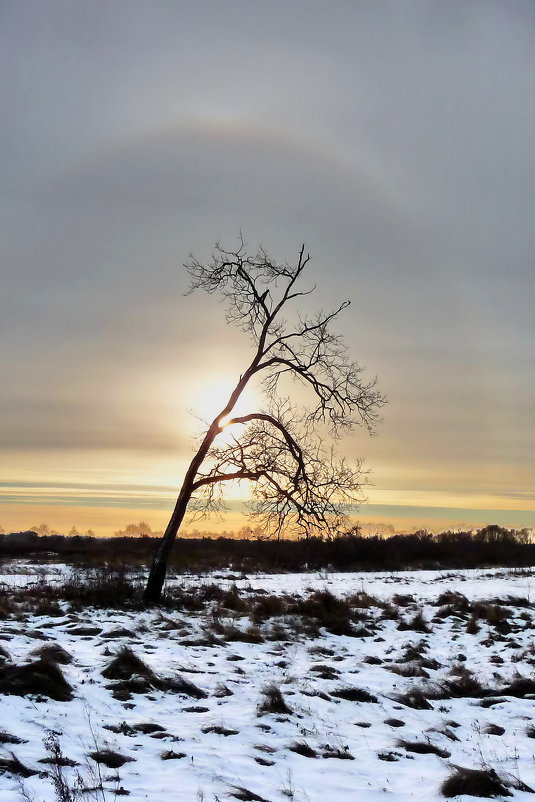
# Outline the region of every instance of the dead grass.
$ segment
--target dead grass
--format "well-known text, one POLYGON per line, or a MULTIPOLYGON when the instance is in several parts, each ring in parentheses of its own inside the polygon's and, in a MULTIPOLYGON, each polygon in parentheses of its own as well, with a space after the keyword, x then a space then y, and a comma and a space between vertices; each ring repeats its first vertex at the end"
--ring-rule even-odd
POLYGON ((134 761, 134 758, 129 757, 112 750, 106 749, 98 750, 89 753, 89 756, 97 763, 102 764, 111 769, 116 769, 122 767, 125 763, 134 761))
POLYGON ((325 751, 322 752, 322 757, 328 759, 354 760, 354 756, 349 752, 349 748, 347 746, 343 747, 334 746, 326 744, 321 748, 325 751))
POLYGON ((128 647, 124 646, 102 672, 103 677, 116 681, 107 687, 116 698, 123 700, 131 698, 131 693, 146 693, 154 689, 162 691, 170 691, 198 699, 206 698, 207 694, 193 683, 179 676, 172 678, 164 678, 158 675, 128 647))
POLYGON ((221 735, 227 737, 233 735, 239 734, 238 730, 227 728, 221 725, 208 725, 202 728, 202 733, 207 734, 211 733, 221 735))
POLYGON ((3 694, 22 696, 32 695, 39 697, 45 697, 64 702, 73 699, 72 687, 67 681, 58 665, 48 659, 39 659, 35 661, 21 665, 5 665, 0 668, 0 687, 3 694))
POLYGON ((353 635, 354 631, 351 621, 351 607, 347 601, 336 597, 328 590, 314 592, 306 599, 300 600, 289 607, 288 613, 311 619, 316 623, 317 627, 323 628, 334 635, 353 635))
POLYGON ((291 714, 293 711, 286 703, 279 687, 275 685, 269 685, 262 690, 262 699, 258 706, 258 710, 259 714, 267 714, 271 713, 278 714, 291 714))
POLYGON ((422 666, 420 662, 409 662, 407 663, 402 663, 392 664, 385 666, 387 670, 400 676, 410 678, 429 678, 429 674, 422 666))
POLYGON ((139 677, 151 682, 157 678, 155 674, 150 667, 129 648, 124 646, 117 654, 106 667, 102 672, 102 676, 107 679, 122 681, 126 681, 130 680, 134 677, 139 677))
POLYGON ((231 791, 229 792, 231 796, 243 802, 269 802, 266 800, 262 797, 248 789, 242 786, 231 786, 231 791))
POLYGON ((289 745, 289 750, 296 753, 308 758, 317 758, 318 756, 317 752, 307 743, 304 741, 296 741, 289 745))
POLYGON ((339 676, 340 672, 333 667, 329 665, 325 664, 316 664, 311 666, 309 670, 316 675, 321 679, 330 680, 334 680, 339 676))
POLYGON ((484 733, 492 735, 501 736, 505 733, 505 728, 499 725, 493 723, 489 723, 483 730, 484 733))
POLYGON ((431 710, 432 706, 429 701, 430 697, 432 699, 437 698, 430 689, 417 687, 413 687, 404 693, 396 695, 393 699, 403 705, 418 710, 431 710))
POLYGON ((331 691, 330 695, 334 697, 356 702, 373 703, 378 703, 378 698, 364 689, 353 687, 347 687, 331 691))
POLYGON ((14 753, 11 753, 10 757, 0 757, 0 774, 9 774, 20 777, 27 778, 35 775, 39 772, 26 766, 16 757, 14 753))
POLYGON ((288 606, 286 600, 276 595, 266 595, 255 604, 252 611, 252 618, 257 623, 262 622, 270 618, 284 615, 288 606))
POLYGON ((460 614, 467 613, 470 608, 470 603, 465 595, 457 591, 447 590, 439 595, 434 605, 440 608, 448 608, 448 614, 460 614))
POLYGON ((420 754, 433 754, 445 759, 446 758, 450 757, 450 752, 435 745, 428 741, 421 742, 417 741, 410 741, 403 739, 399 739, 396 745, 410 752, 420 754))
POLYGON ((453 667, 451 671, 452 679, 444 680, 442 684, 443 694, 442 698, 480 698, 495 695, 495 691, 489 688, 484 687, 471 671, 462 664, 458 664, 453 667))
POLYGON ((4 663, 5 662, 9 662, 11 661, 11 657, 9 653, 4 647, 0 645, 0 665, 4 663))
POLYGON ((39 647, 32 652, 32 656, 60 664, 66 665, 71 663, 73 659, 71 654, 59 644, 46 644, 40 647, 39 647))
POLYGON ((500 776, 493 768, 473 769, 458 766, 454 766, 451 773, 441 786, 441 793, 448 798, 464 795, 486 798, 503 797, 509 797, 513 795, 510 790, 512 788, 516 790, 533 793, 533 789, 518 779, 508 776, 500 776))
POLYGON ((0 732, 0 745, 9 744, 17 744, 26 743, 25 740, 17 736, 13 735, 2 729, 0 732))
POLYGON ((418 633, 427 634, 431 632, 432 630, 428 622, 424 618, 422 612, 418 610, 412 618, 407 621, 401 620, 397 628, 400 631, 413 631, 418 633))
POLYGON ((170 760, 180 759, 186 757, 186 753, 180 752, 176 752, 172 750, 167 750, 161 753, 160 758, 165 761, 170 760))
POLYGON ((517 676, 507 685, 499 690, 498 694, 519 698, 523 698, 529 695, 535 694, 535 680, 521 676, 517 676))

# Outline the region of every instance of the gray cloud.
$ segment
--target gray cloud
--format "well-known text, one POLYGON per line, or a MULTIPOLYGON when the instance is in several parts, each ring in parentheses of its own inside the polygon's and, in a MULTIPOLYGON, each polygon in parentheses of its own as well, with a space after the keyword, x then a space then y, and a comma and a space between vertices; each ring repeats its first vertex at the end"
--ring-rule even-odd
POLYGON ((0 210, 2 282, 0 332, 2 343, 4 445, 87 445, 86 431, 96 431, 94 445, 128 447, 133 429, 152 448, 164 443, 170 416, 163 377, 176 377, 178 387, 200 362, 219 364, 239 347, 239 335, 222 341, 220 308, 203 298, 182 299, 186 281, 178 268, 190 250, 205 256, 218 237, 231 242, 241 227, 253 247, 261 241, 278 256, 290 259, 304 240, 314 257, 312 272, 326 306, 347 295, 354 302, 342 325, 355 354, 377 374, 391 399, 383 436, 368 450, 385 464, 405 457, 410 464, 449 463, 519 465, 533 473, 534 343, 534 270, 535 15, 531 3, 343 2, 247 3, 141 2, 130 0, 85 5, 49 0, 39 4, 4 4, 0 12, 1 92, 5 121, 0 132, 3 177, 0 210), (136 426, 121 412, 131 395, 136 426))

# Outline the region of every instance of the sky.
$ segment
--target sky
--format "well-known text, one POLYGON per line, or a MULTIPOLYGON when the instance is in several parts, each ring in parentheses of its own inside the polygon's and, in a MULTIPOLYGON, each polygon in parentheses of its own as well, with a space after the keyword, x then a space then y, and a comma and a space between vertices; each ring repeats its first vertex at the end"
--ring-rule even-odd
MULTIPOLYGON (((276 259, 294 261, 303 242, 311 255, 309 281, 317 284, 316 306, 328 310, 347 298, 353 302, 338 323, 350 351, 389 399, 376 438, 358 429, 339 444, 346 457, 363 457, 374 481, 359 519, 404 528, 497 523, 509 526, 535 526, 535 279, 535 6, 528 0, 437 0, 217 2, 121 0, 13 2, 0 0, 1 187, 0 192, 0 526, 11 532, 45 522, 63 531, 73 526, 106 535, 140 519, 162 529, 191 454, 199 419, 246 366, 250 348, 245 337, 225 324, 223 307, 211 296, 183 296, 188 286, 183 264, 191 253, 206 260, 216 241, 235 246, 240 230, 254 252, 261 242, 276 259)), ((227 519, 205 523, 208 530, 242 525, 240 500, 233 498, 227 519)))

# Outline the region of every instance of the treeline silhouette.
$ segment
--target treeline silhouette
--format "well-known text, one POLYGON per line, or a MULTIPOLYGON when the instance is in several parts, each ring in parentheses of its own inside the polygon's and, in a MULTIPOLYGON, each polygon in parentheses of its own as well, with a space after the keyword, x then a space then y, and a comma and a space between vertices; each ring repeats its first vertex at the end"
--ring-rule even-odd
MULTIPOLYGON (((490 566, 525 567, 535 565, 535 546, 532 529, 512 530, 494 524, 475 531, 447 531, 437 534, 420 531, 410 534, 399 534, 388 537, 364 536, 357 531, 334 539, 264 540, 260 538, 198 537, 178 538, 169 565, 176 571, 204 571, 229 569, 238 573, 316 570, 397 570, 401 569, 474 568, 490 566)), ((146 567, 150 562, 155 546, 154 538, 125 536, 101 538, 84 535, 40 535, 30 531, 0 536, 0 558, 30 557, 39 562, 58 559, 84 567, 122 565, 128 567, 146 567)))

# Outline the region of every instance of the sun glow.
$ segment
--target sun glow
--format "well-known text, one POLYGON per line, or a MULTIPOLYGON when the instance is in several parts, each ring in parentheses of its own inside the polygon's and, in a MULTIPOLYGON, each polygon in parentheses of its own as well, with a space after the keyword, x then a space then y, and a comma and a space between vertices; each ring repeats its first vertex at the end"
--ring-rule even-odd
MULTIPOLYGON (((235 387, 236 381, 224 375, 213 376, 201 383, 196 390, 191 409, 194 415, 208 425, 224 410, 235 387)), ((238 437, 241 426, 229 426, 230 420, 237 416, 242 416, 259 410, 261 401, 260 396, 253 388, 247 387, 239 398, 231 412, 223 417, 220 422, 221 434, 217 436, 219 442, 224 438, 227 442, 231 442, 234 436, 238 437)))

